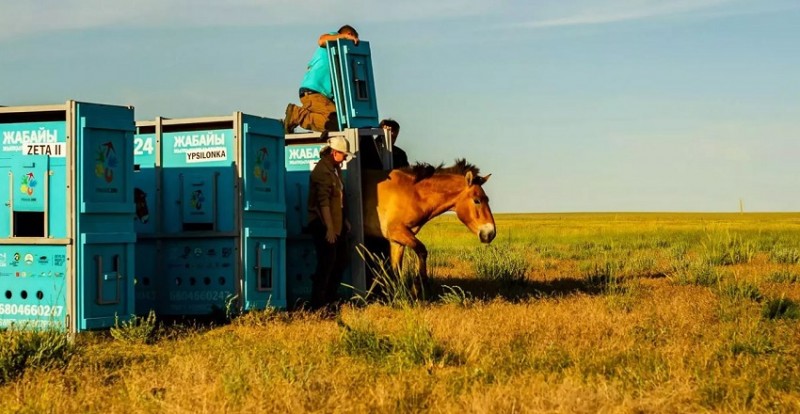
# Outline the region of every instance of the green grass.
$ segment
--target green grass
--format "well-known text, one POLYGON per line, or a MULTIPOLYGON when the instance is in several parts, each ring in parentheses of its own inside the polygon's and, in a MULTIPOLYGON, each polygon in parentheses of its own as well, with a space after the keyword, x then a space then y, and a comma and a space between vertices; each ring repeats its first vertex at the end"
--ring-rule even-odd
POLYGON ((115 326, 110 328, 110 334, 115 339, 127 343, 149 344, 156 340, 157 332, 156 313, 152 309, 146 317, 139 317, 132 315, 128 321, 120 322, 118 317, 115 317, 115 326))
POLYGON ((780 297, 782 298, 771 299, 765 302, 762 312, 762 316, 767 319, 786 319, 795 320, 800 319, 800 307, 796 301, 791 299, 780 297))
POLYGON ((502 245, 498 246, 481 246, 472 250, 466 258, 472 263, 475 273, 478 278, 505 283, 517 283, 525 280, 530 267, 525 252, 521 249, 508 245, 502 245))
POLYGON ((0 385, 21 376, 30 369, 52 369, 64 367, 79 350, 70 340, 66 333, 56 330, 27 329, 15 327, 0 332, 0 385))

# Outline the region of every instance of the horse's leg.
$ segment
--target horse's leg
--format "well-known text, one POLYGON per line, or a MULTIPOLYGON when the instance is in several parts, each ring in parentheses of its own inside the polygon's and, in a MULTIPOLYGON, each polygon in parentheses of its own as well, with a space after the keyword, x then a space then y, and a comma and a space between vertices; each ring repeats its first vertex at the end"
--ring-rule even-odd
POLYGON ((428 252, 424 244, 418 240, 413 249, 418 258, 417 269, 419 285, 420 286, 416 286, 417 290, 421 293, 429 289, 429 281, 427 273, 427 260, 428 252))
POLYGON ((426 248, 422 242, 417 239, 413 233, 408 228, 397 228, 391 233, 392 243, 392 260, 393 266, 397 265, 396 270, 398 273, 402 262, 403 248, 406 247, 410 248, 414 251, 418 258, 417 265, 417 272, 419 277, 415 278, 412 292, 417 298, 422 290, 423 285, 427 287, 428 283, 427 268, 427 257, 428 253, 426 248))
POLYGON ((390 247, 391 265, 396 277, 400 277, 401 275, 402 265, 404 253, 405 246, 395 241, 390 241, 390 247))

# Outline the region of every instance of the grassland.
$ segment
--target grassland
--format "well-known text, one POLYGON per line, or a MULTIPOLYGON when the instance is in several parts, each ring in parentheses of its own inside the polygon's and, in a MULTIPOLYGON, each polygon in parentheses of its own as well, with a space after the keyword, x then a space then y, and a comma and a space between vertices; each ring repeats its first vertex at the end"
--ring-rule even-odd
POLYGON ((451 215, 430 223, 419 236, 429 247, 434 286, 427 302, 408 302, 401 296, 344 307, 337 319, 305 312, 262 311, 236 317, 228 324, 212 327, 161 325, 147 320, 106 333, 83 335, 68 344, 56 336, 34 339, 14 330, 0 334, 0 412, 592 412, 800 412, 800 214, 528 214, 496 216, 498 235, 492 246, 483 246, 451 215))

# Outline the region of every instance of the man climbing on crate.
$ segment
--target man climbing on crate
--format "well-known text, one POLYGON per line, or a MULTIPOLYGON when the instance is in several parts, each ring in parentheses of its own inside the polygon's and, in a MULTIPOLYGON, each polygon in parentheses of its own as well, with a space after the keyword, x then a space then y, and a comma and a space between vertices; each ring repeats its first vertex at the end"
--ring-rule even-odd
POLYGON ((333 101, 333 93, 332 82, 329 67, 329 58, 326 46, 328 41, 340 39, 348 39, 358 44, 359 39, 357 31, 351 25, 344 25, 338 31, 321 35, 318 40, 318 47, 307 66, 307 70, 299 90, 299 95, 302 106, 298 106, 292 103, 288 104, 285 111, 284 126, 285 133, 291 133, 297 127, 319 132, 338 130, 338 123, 336 117, 336 107, 333 101))

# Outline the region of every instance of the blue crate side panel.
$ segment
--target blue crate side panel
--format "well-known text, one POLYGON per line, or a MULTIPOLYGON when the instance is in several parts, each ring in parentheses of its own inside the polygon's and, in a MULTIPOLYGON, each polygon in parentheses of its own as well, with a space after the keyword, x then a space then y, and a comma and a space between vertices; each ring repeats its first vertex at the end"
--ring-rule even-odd
POLYGON ((123 320, 135 312, 134 296, 135 254, 133 171, 134 117, 132 108, 92 104, 76 103, 76 189, 77 196, 76 281, 76 313, 78 330, 102 328, 113 326, 116 316, 123 320))
POLYGON ((333 80, 334 98, 337 108, 337 113, 340 131, 346 128, 354 128, 377 127, 379 123, 379 118, 369 42, 361 41, 356 46, 351 40, 340 39, 328 43, 328 50, 331 74, 333 80))
POLYGON ((163 290, 165 275, 160 271, 158 243, 156 240, 138 240, 134 248, 135 256, 135 313, 140 316, 145 316, 152 310, 157 310, 157 296, 163 290))
POLYGON ((0 328, 5 328, 15 324, 22 326, 30 325, 60 329, 66 329, 67 305, 66 301, 67 293, 66 279, 68 274, 66 257, 67 253, 67 246, 0 245, 0 328))
POLYGON ((134 171, 133 175, 134 201, 136 208, 136 218, 134 222, 134 227, 137 234, 151 234, 156 233, 160 210, 157 205, 158 196, 157 191, 156 156, 155 150, 156 146, 155 133, 136 134, 134 138, 134 171))
POLYGON ((65 238, 67 234, 66 205, 66 121, 49 121, 44 122, 0 123, 0 134, 4 138, 0 155, 0 202, 4 208, 0 208, 0 237, 12 237, 19 232, 12 228, 12 220, 45 220, 45 215, 32 217, 24 213, 47 212, 46 233, 49 238, 65 238))
POLYGON ((302 302, 310 300, 311 295, 312 277, 315 269, 316 261, 316 255, 313 243, 310 237, 303 238, 287 238, 286 245, 286 285, 287 307, 291 309, 299 306, 302 302))
POLYGON ((221 232, 235 232, 236 228, 235 198, 237 194, 233 129, 219 129, 213 130, 163 133, 161 138, 162 150, 162 212, 163 216, 162 229, 165 233, 182 233, 191 229, 221 232))
POLYGON ((236 238, 224 238, 200 238, 166 239, 161 241, 160 270, 164 280, 158 284, 163 290, 156 295, 157 304, 156 314, 173 316, 192 315, 199 316, 223 313, 236 294, 239 278, 235 275, 238 252, 236 238))

